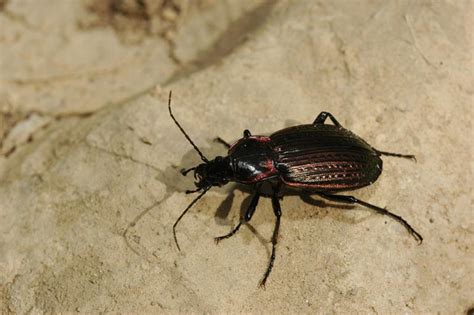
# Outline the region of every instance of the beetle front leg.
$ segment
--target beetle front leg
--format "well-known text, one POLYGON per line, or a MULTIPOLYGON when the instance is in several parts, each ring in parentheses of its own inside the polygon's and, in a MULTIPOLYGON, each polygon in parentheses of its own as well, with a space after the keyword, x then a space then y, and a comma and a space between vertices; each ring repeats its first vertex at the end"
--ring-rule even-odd
POLYGON ((218 237, 214 238, 217 245, 221 240, 228 238, 229 238, 235 234, 240 228, 243 223, 245 223, 249 222, 253 215, 255 211, 260 197, 260 193, 257 187, 257 190, 253 196, 249 206, 246 211, 244 215, 240 220, 240 221, 235 227, 232 231, 225 235, 218 237))
POLYGON ((313 125, 320 124, 324 124, 325 121, 328 117, 332 121, 335 126, 342 127, 341 125, 335 118, 331 113, 327 112, 321 112, 314 121, 313 124, 313 125))
POLYGON ((270 274, 274 264, 276 252, 276 248, 279 231, 280 226, 281 210, 279 199, 277 195, 278 191, 276 188, 272 197, 272 204, 274 213, 276 217, 276 220, 274 229, 272 237, 272 251, 268 266, 266 271, 259 285, 259 286, 264 288, 268 277, 270 274))
POLYGON ((352 196, 342 195, 333 195, 322 193, 318 193, 318 195, 328 200, 345 203, 354 204, 358 204, 370 209, 374 210, 379 213, 390 217, 397 221, 404 226, 413 237, 421 244, 423 240, 423 237, 411 227, 409 223, 402 218, 402 217, 392 213, 387 210, 363 201, 356 198, 352 196))

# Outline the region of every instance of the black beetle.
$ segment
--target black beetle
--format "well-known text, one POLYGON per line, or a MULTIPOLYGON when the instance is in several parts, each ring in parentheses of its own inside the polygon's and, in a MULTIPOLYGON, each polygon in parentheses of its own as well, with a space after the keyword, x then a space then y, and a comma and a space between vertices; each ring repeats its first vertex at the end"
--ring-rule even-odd
POLYGON ((281 210, 279 201, 282 197, 278 195, 283 185, 301 189, 306 193, 310 192, 331 201, 349 204, 358 204, 390 217, 401 223, 421 245, 423 238, 403 218, 384 209, 347 195, 337 195, 332 193, 356 189, 369 185, 377 180, 382 171, 381 155, 415 159, 414 155, 407 155, 376 150, 361 138, 341 126, 332 114, 321 111, 312 124, 300 125, 283 129, 268 136, 256 136, 245 130, 241 139, 231 145, 220 138, 215 139, 228 147, 228 156, 218 156, 212 160, 208 160, 190 138, 175 118, 171 110, 171 94, 170 90, 168 104, 169 114, 175 123, 200 156, 204 163, 192 168, 181 171, 184 176, 190 171, 194 171, 196 189, 186 191, 186 193, 202 192, 186 208, 173 225, 173 235, 179 251, 180 249, 176 235, 176 225, 187 212, 211 187, 224 185, 231 181, 254 186, 255 191, 248 208, 240 221, 229 234, 215 238, 216 243, 235 234, 243 223, 249 222, 256 209, 260 196, 267 196, 271 198, 276 221, 272 237, 272 251, 268 266, 259 286, 264 287, 274 263, 276 246, 280 224, 281 210), (270 182, 273 194, 265 195, 260 189, 263 182, 270 182), (324 124, 328 117, 334 124, 324 124))

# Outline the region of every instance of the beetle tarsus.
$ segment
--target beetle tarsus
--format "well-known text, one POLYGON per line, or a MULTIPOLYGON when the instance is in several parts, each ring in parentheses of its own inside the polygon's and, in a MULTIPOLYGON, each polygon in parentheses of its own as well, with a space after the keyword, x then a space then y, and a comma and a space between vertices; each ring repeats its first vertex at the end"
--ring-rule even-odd
POLYGON ((196 169, 196 167, 191 167, 193 168, 185 169, 184 168, 180 171, 183 176, 185 176, 191 171, 196 169))
POLYGON ((230 148, 231 146, 231 145, 220 137, 218 137, 214 139, 214 141, 219 143, 223 145, 227 148, 230 148))
POLYGON ((250 221, 255 211, 260 197, 259 186, 258 186, 257 190, 253 196, 248 208, 238 224, 234 227, 232 231, 225 235, 214 238, 217 245, 221 240, 229 238, 235 234, 240 228, 242 224, 242 223, 246 223, 250 221))
POLYGON ((404 158, 413 160, 413 161, 417 162, 415 155, 405 154, 394 153, 377 150, 375 150, 377 154, 382 155, 396 157, 404 158))
POLYGON ((397 221, 404 226, 411 235, 416 239, 420 245, 424 238, 413 228, 411 226, 408 222, 401 217, 385 209, 371 204, 358 199, 352 196, 342 195, 334 195, 322 193, 318 193, 318 195, 328 200, 337 202, 353 204, 358 204, 375 211, 381 214, 386 215, 397 221))
POLYGON ((270 274, 274 264, 276 253, 276 249, 279 231, 281 214, 281 210, 280 203, 275 190, 274 196, 272 198, 272 204, 274 213, 276 217, 276 220, 274 229, 272 237, 272 251, 268 266, 263 278, 260 283, 259 287, 261 288, 265 288, 265 286, 267 279, 270 274))
POLYGON ((222 240, 225 239, 229 238, 235 234, 240 228, 242 224, 242 221, 240 221, 233 229, 232 231, 225 235, 217 237, 214 238, 216 245, 222 240))
POLYGON ((318 116, 317 116, 313 123, 313 125, 322 124, 324 124, 326 119, 328 118, 332 121, 335 126, 341 127, 341 125, 331 113, 322 111, 318 116))

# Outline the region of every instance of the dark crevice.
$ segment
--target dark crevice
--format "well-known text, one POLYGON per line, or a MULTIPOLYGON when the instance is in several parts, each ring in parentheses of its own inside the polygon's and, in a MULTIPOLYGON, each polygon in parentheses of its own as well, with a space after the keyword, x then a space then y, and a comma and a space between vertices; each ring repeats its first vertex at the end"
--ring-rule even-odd
POLYGON ((8 2, 8 0, 0 0, 0 12, 4 10, 8 2))
MULTIPOLYGON (((230 24, 228 28, 221 35, 210 48, 199 53, 195 60, 183 66, 169 78, 161 84, 166 85, 201 70, 218 63, 233 52, 237 48, 242 45, 251 33, 259 29, 267 19, 272 8, 277 2, 268 0, 264 2, 259 6, 230 24)), ((6 138, 10 130, 18 123, 28 118, 29 115, 36 113, 40 115, 53 116, 56 121, 66 118, 74 117, 87 118, 100 110, 81 113, 74 112, 66 113, 61 113, 54 115, 33 111, 26 113, 4 132, 2 137, 0 137, 0 149, 2 140, 6 138)), ((139 92, 111 105, 117 105, 137 98, 149 92, 154 89, 155 84, 152 86, 148 87, 139 92)), ((170 57, 179 65, 181 63, 176 56, 175 52, 175 43, 171 40, 167 40, 170 47, 170 57)), ((6 6, 7 0, 0 0, 0 10, 6 6)), ((12 148, 5 156, 11 155, 17 148, 12 148)), ((44 129, 52 124, 48 124, 40 129, 44 129)), ((34 140, 34 133, 30 138, 34 140)), ((25 84, 30 82, 21 82, 25 84)))
MULTIPOLYGON (((193 61, 185 65, 164 82, 163 85, 166 85, 197 72, 207 68, 222 61, 223 59, 231 54, 247 40, 251 34, 260 28, 266 22, 273 7, 278 2, 271 0, 264 2, 253 10, 234 21, 229 26, 214 43, 210 48, 199 53, 193 61)), ((175 56, 174 51, 170 55, 175 56)))

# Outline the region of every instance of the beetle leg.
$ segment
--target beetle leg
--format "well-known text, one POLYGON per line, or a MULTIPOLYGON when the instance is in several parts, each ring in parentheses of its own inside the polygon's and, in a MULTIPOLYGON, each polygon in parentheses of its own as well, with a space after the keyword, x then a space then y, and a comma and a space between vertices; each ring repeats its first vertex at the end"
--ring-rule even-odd
POLYGON ((387 152, 383 151, 381 151, 374 149, 375 150, 377 154, 381 155, 397 157, 405 158, 414 160, 415 162, 417 161, 415 155, 408 155, 396 153, 387 152))
POLYGON ((218 237, 214 238, 217 245, 221 240, 228 238, 229 238, 235 234, 240 228, 242 224, 242 223, 246 223, 249 222, 253 215, 255 211, 260 197, 260 193, 257 188, 257 190, 251 200, 250 204, 246 211, 244 215, 240 220, 240 222, 234 227, 232 231, 225 235, 218 237))
POLYGON ((316 193, 320 196, 328 200, 344 203, 354 204, 358 204, 373 210, 381 214, 386 215, 392 218, 397 221, 404 226, 413 237, 421 244, 424 238, 410 226, 410 224, 401 217, 385 209, 368 203, 358 199, 352 196, 342 195, 333 195, 322 193, 316 193))
POLYGON ((314 119, 313 125, 320 124, 324 124, 325 120, 329 117, 335 126, 342 127, 341 125, 335 118, 331 113, 322 111, 324 112, 322 112, 320 113, 315 120, 314 119))
POLYGON ((279 199, 277 195, 280 185, 278 188, 274 189, 274 193, 272 197, 272 203, 273 209, 276 219, 275 225, 272 237, 272 251, 268 266, 266 271, 259 285, 259 286, 264 288, 268 277, 273 267, 275 258, 278 235, 279 231, 281 214, 281 209, 279 199))
POLYGON ((244 138, 247 138, 251 136, 251 132, 247 129, 245 129, 243 133, 244 138))
POLYGON ((185 176, 191 171, 195 170, 197 168, 195 167, 191 167, 193 168, 185 169, 184 168, 180 171, 183 176, 185 176))
POLYGON ((229 148, 232 146, 220 137, 218 137, 214 139, 214 141, 219 143, 223 145, 227 148, 229 148))

